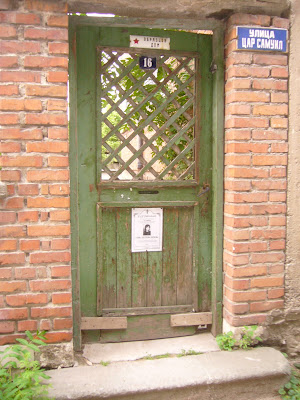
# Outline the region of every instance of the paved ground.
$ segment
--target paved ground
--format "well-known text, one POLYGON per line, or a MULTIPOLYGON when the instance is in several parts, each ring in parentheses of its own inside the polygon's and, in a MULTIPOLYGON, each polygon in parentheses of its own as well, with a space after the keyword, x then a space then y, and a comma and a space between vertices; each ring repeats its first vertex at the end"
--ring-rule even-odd
POLYGON ((54 370, 49 372, 52 378, 52 388, 50 394, 57 400, 89 400, 103 399, 122 400, 197 400, 201 399, 210 400, 279 400, 277 393, 280 386, 287 381, 290 370, 288 362, 281 353, 271 348, 258 348, 246 351, 222 352, 218 350, 214 341, 209 334, 202 335, 187 338, 171 339, 155 341, 86 346, 82 356, 79 360, 77 367, 54 370), (204 354, 177 357, 176 354, 184 355, 182 350, 200 352, 204 354), (159 359, 154 357, 163 354, 166 358, 159 359))

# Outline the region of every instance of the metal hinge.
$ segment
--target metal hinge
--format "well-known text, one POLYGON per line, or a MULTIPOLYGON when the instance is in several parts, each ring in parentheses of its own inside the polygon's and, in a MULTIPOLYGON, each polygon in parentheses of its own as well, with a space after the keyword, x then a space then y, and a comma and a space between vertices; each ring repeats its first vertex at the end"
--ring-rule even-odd
POLYGON ((214 59, 211 63, 210 67, 210 71, 213 75, 217 70, 218 68, 216 62, 215 64, 214 59))
POLYGON ((206 193, 210 190, 210 186, 206 186, 206 189, 205 187, 203 191, 199 193, 197 197, 199 197, 206 193))

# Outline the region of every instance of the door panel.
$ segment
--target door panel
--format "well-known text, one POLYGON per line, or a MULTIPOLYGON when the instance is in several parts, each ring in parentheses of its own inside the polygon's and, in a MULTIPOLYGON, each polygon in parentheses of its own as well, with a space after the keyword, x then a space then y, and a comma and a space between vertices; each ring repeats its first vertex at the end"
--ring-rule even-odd
MULTIPOLYGON (((96 154, 96 180, 97 196, 94 195, 94 186, 90 184, 87 194, 89 205, 93 203, 97 218, 97 239, 87 231, 86 241, 82 235, 81 245, 92 260, 88 250, 90 245, 97 244, 97 260, 87 271, 81 270, 82 301, 82 317, 128 317, 127 330, 100 330, 100 341, 116 341, 149 339, 193 334, 197 327, 170 327, 170 315, 189 312, 211 311, 211 206, 209 189, 211 182, 211 76, 209 69, 211 62, 211 36, 192 33, 134 28, 102 28, 94 27, 79 27, 77 37, 77 54, 79 59, 78 84, 78 109, 84 109, 83 118, 88 123, 79 125, 82 148, 87 155, 83 166, 88 170, 94 159, 89 154, 96 154), (163 208, 163 247, 161 252, 131 252, 131 209, 158 207, 163 208), (129 48, 129 35, 143 35, 147 37, 170 37, 171 50, 161 50, 129 48), (139 70, 139 56, 156 57, 157 66, 155 70, 139 70), (91 54, 91 63, 81 60, 91 54), (85 134, 90 139, 85 146, 85 134), (85 65, 90 74, 85 74, 85 65), (92 200, 88 192, 93 193, 92 200)), ((91 221, 95 211, 90 206, 86 211, 87 221, 91 221)), ((85 186, 83 170, 81 181, 85 186)))

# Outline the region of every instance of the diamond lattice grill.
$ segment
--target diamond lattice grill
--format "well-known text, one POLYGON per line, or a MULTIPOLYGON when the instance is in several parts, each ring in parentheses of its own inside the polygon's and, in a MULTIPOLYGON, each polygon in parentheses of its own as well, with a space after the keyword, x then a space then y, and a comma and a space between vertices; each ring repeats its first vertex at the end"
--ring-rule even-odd
POLYGON ((101 135, 102 139, 101 148, 101 157, 102 179, 107 181, 128 180, 172 180, 176 181, 181 180, 194 179, 195 167, 194 151, 195 141, 194 135, 195 119, 195 61, 194 57, 166 55, 157 56, 156 70, 144 70, 139 67, 139 55, 135 53, 126 53, 119 51, 106 49, 101 51, 101 135))

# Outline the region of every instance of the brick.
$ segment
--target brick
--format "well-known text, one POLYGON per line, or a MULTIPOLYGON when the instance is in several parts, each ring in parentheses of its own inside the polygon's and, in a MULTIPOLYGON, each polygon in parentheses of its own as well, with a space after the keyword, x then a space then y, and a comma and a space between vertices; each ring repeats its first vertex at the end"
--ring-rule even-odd
POLYGON ((48 43, 48 50, 49 54, 63 54, 68 55, 69 51, 69 48, 68 43, 60 42, 52 42, 48 43))
POLYGON ((65 57, 53 57, 33 56, 29 55, 31 56, 25 56, 24 61, 24 67, 27 68, 36 68, 40 69, 45 68, 63 68, 67 69, 68 67, 68 59, 65 57))
POLYGON ((58 1, 60 2, 49 0, 42 0, 44 1, 38 0, 25 0, 25 7, 27 10, 34 11, 58 12, 67 12, 67 2, 65 1, 58 1))
POLYGON ((42 250, 50 250, 50 246, 51 242, 50 240, 42 240, 41 245, 42 250))
POLYGON ((19 209, 24 207, 24 201, 23 197, 10 197, 3 200, 2 207, 9 210, 12 209, 19 209))
POLYGON ((15 27, 13 26, 0 26, 0 38, 13 38, 17 37, 17 32, 15 27))
POLYGON ((286 224, 286 216, 270 216, 269 218, 269 222, 270 226, 285 226, 286 224))
POLYGON ((51 242, 51 249, 54 250, 62 250, 69 249, 71 245, 70 239, 53 239, 51 242))
POLYGON ((7 304, 13 307, 21 307, 26 305, 37 304, 47 304, 48 302, 48 295, 45 293, 42 293, 38 294, 25 294, 11 295, 7 295, 6 298, 7 304))
POLYGON ((50 211, 50 221, 69 221, 70 219, 70 211, 68 210, 56 210, 54 211, 50 211))
POLYGON ((236 140, 234 141, 239 141, 250 140, 251 136, 251 130, 249 129, 227 129, 225 133, 225 138, 227 141, 236 140))
POLYGON ((0 268, 0 279, 11 279, 12 277, 12 268, 0 268))
POLYGON ((43 161, 42 157, 40 156, 25 156, 20 156, 14 157, 8 156, 4 156, 0 157, 0 166, 7 167, 42 167, 43 161))
POLYGON ((49 71, 47 75, 47 82, 52 83, 67 83, 68 81, 68 75, 67 71, 49 71))
POLYGON ((69 279, 61 280, 56 279, 54 280, 38 280, 29 282, 30 288, 33 291, 45 291, 45 292, 49 291, 53 291, 70 289, 71 287, 71 282, 69 279))
POLYGON ((274 299, 279 298, 284 296, 284 289, 282 288, 278 289, 269 289, 268 292, 268 299, 274 299))
POLYGON ((68 104, 66 100, 59 100, 50 99, 47 103, 47 110, 50 111, 67 111, 68 105, 68 104))
POLYGON ((54 278, 66 278, 71 276, 71 267, 69 266, 55 266, 51 268, 51 277, 54 278))
POLYGON ((232 204, 225 204, 224 208, 224 212, 227 214, 234 215, 247 215, 251 213, 251 208, 249 205, 239 204, 240 205, 232 204))
POLYGON ((35 268, 21 267, 19 268, 15 268, 15 275, 16 279, 35 279, 36 277, 36 270, 35 268))
POLYGON ((253 205, 252 210, 252 214, 258 215, 259 214, 281 214, 286 212, 286 205, 284 204, 274 204, 272 205, 267 204, 263 205, 253 205))
POLYGON ((269 120, 265 118, 258 117, 254 117, 248 118, 250 117, 231 117, 225 120, 225 128, 268 128, 269 126, 269 120))
POLYGON ((224 237, 231 240, 235 241, 236 240, 248 240, 250 237, 250 233, 248 230, 244 230, 226 229, 225 227, 224 233, 224 237))
POLYGON ((254 239, 273 239, 284 238, 286 233, 285 229, 255 229, 251 231, 251 238, 254 239))
POLYGON ((10 335, 6 334, 5 336, 1 337, 0 338, 0 346, 8 344, 15 344, 17 338, 24 338, 24 335, 22 334, 16 334, 10 335))
POLYGON ((271 93, 271 102, 278 103, 288 103, 288 93, 282 92, 284 93, 278 92, 273 92, 275 93, 271 93))
POLYGON ((41 23, 41 20, 39 15, 34 13, 24 13, 12 11, 13 12, 0 12, 0 21, 5 23, 16 24, 21 25, 19 24, 32 25, 36 25, 41 23))
POLYGON ((233 303, 229 301, 225 297, 224 302, 224 308, 231 313, 238 314, 243 314, 248 312, 249 310, 249 304, 247 303, 233 303))
POLYGON ((63 114, 56 114, 44 113, 42 114, 26 114, 25 117, 25 123, 29 125, 67 125, 68 121, 67 119, 67 115, 63 114))
POLYGON ((66 195, 70 194, 70 186, 66 184, 56 184, 52 185, 49 185, 49 193, 52 195, 66 195))
POLYGON ((273 117, 272 119, 271 117, 271 128, 282 129, 286 129, 288 126, 288 119, 286 118, 273 117))
POLYGON ((272 105, 258 105, 253 107, 253 115, 271 115, 269 116, 278 115, 288 115, 288 106, 285 104, 278 105, 274 105, 270 104, 272 105))
POLYGON ((33 222, 37 222, 39 217, 39 215, 38 211, 23 211, 18 213, 18 221, 20 222, 24 222, 28 221, 33 222))
POLYGON ((255 25, 268 27, 271 23, 271 17, 264 15, 244 14, 236 13, 229 18, 228 24, 231 25, 255 25))
POLYGON ((286 245, 286 241, 284 240, 273 240, 275 241, 271 241, 269 245, 270 250, 285 250, 286 245))
POLYGON ((235 290, 246 290, 250 288, 250 280, 248 279, 232 279, 226 275, 225 276, 224 284, 228 287, 235 290))
POLYGON ((53 327, 56 331, 57 330, 71 329, 73 325, 72 319, 70 318, 63 318, 59 319, 54 319, 53 323, 53 327))
POLYGON ((27 172, 27 180, 30 182, 41 182, 50 181, 48 182, 55 181, 68 181, 69 179, 69 171, 67 170, 39 170, 41 171, 36 170, 32 170, 27 172))
POLYGON ((73 335, 72 332, 49 332, 45 335, 47 340, 45 341, 48 343, 54 343, 69 342, 73 339, 73 335))
POLYGON ((26 150, 29 154, 31 152, 46 153, 67 153, 69 148, 67 142, 61 142, 55 141, 57 142, 28 142, 26 146, 26 150))
POLYGON ((225 170, 225 175, 226 177, 235 178, 268 178, 269 174, 268 170, 260 168, 249 168, 235 167, 231 168, 227 167, 225 170))
POLYGON ((0 334, 13 333, 15 329, 15 325, 14 322, 10 321, 11 322, 0 322, 0 334))
POLYGON ((50 15, 47 20, 47 24, 48 26, 63 27, 67 28, 68 26, 68 16, 66 15, 50 15))
POLYGON ((12 153, 19 152, 21 151, 21 147, 20 143, 12 142, 3 142, 1 143, 0 144, 0 153, 12 153))
POLYGON ((1 254, 0 255, 0 265, 21 264, 23 264, 25 261, 25 254, 23 253, 3 253, 1 254))
POLYGON ((49 212, 41 212, 40 215, 40 220, 43 221, 47 221, 49 218, 49 212))
POLYGON ((261 300, 265 300, 267 295, 267 291, 266 290, 246 291, 242 291, 238 292, 229 290, 231 289, 226 288, 225 292, 225 296, 231 300, 231 301, 240 302, 256 301, 261 300))
POLYGON ((10 139, 19 140, 17 139, 24 140, 41 140, 43 137, 43 133, 41 129, 31 129, 21 130, 17 128, 5 128, 7 129, 0 130, 0 139, 10 139))
POLYGON ((287 140, 287 131, 279 131, 269 130, 271 131, 265 130, 253 130, 252 133, 252 139, 255 140, 287 140))
POLYGON ((51 139, 68 139, 68 130, 67 128, 53 127, 49 127, 48 130, 48 138, 51 139))
POLYGON ((289 29, 290 25, 290 23, 289 19, 282 18, 278 17, 273 17, 272 21, 272 25, 277 28, 289 29))
POLYGON ((48 252, 34 253, 30 254, 30 263, 35 264, 47 263, 64 262, 68 262, 71 260, 71 256, 70 252, 64 252, 60 251, 58 252, 48 252))
POLYGON ((254 155, 252 159, 253 163, 253 165, 271 166, 274 165, 287 165, 287 156, 285 155, 254 155))
POLYGON ((51 320, 50 320, 43 319, 39 321, 40 323, 40 330, 44 330, 47 331, 52 329, 52 327, 51 320))
POLYGON ((260 302, 254 302, 250 304, 250 312, 256 312, 269 311, 273 309, 279 309, 284 307, 284 301, 282 300, 277 300, 279 301, 260 302))
MULTIPOLYGON (((38 53, 42 50, 41 49, 40 43, 36 42, 28 41, 23 41, 25 40, 20 41, 6 40, 8 41, 2 40, 0 44, 0 54, 12 54, 33 53, 38 53)), ((25 72, 25 76, 31 76, 32 74, 33 73, 25 72)), ((20 74, 21 71, 13 71, 16 73, 20 74)), ((21 80, 25 82, 28 80, 24 79, 26 80, 21 80)))
POLYGON ((267 274, 267 267, 264 265, 260 265, 256 266, 251 266, 232 268, 229 266, 226 268, 226 272, 231 276, 235 278, 248 277, 252 277, 256 276, 265 275, 267 274))
MULTIPOLYGON (((3 293, 8 293, 24 291, 26 290, 26 282, 24 281, 15 281, 7 282, 3 281, 1 282, 0 283, 0 291, 3 293)), ((1 320, 1 316, 0 318, 1 320)))
POLYGON ((18 65, 18 57, 14 56, 0 56, 0 68, 10 68, 17 67, 18 65))
POLYGON ((17 85, 0 85, 0 95, 3 96, 7 96, 18 95, 19 93, 19 89, 17 85))
POLYGON ((251 315, 247 315, 243 316, 243 315, 236 316, 226 315, 226 320, 227 318, 228 323, 235 327, 253 325, 260 325, 265 323, 267 318, 266 314, 253 314, 251 315))
POLYGON ((69 158, 66 156, 49 156, 48 159, 48 166, 51 167, 65 167, 69 166, 69 158))
MULTIPOLYGON (((227 57, 226 62, 226 68, 228 68, 233 65, 238 64, 251 64, 252 62, 252 54, 250 53, 245 53, 239 52, 241 53, 234 53, 227 57)), ((232 31, 233 34, 236 35, 236 32, 232 31)))
POLYGON ((38 240, 21 240, 20 243, 20 250, 25 251, 35 250, 39 250, 40 248, 40 241, 38 240))
POLYGON ((231 254, 226 251, 224 253, 224 261, 229 263, 233 266, 243 265, 247 265, 249 262, 249 256, 248 254, 242 255, 231 254))
POLYGON ((67 317, 72 315, 72 308, 70 307, 41 307, 43 308, 37 307, 32 307, 31 310, 31 314, 32 318, 38 318, 59 317, 67 317))
POLYGON ((68 293, 53 293, 52 296, 52 303, 55 304, 70 304, 72 300, 72 298, 71 293, 67 292, 68 293))
POLYGON ((276 263, 278 264, 273 263, 268 266, 268 273, 271 274, 275 275, 274 274, 278 275, 279 274, 283 274, 285 267, 283 260, 282 262, 276 263))
POLYGON ((63 28, 25 28, 24 31, 24 37, 25 39, 42 40, 48 40, 59 41, 57 40, 67 41, 68 39, 68 30, 63 28))
POLYGON ((269 201, 272 202, 286 202, 286 197, 287 197, 285 192, 278 192, 276 193, 270 193, 269 196, 269 201))
POLYGON ((266 253, 260 253, 252 254, 251 257, 251 261, 253 264, 262 263, 272 263, 285 260, 284 259, 284 255, 283 252, 270 252, 266 253))
POLYGON ((275 65, 287 65, 288 63, 287 55, 283 54, 285 55, 278 54, 280 55, 274 54, 253 54, 253 63, 256 64, 275 65))
POLYGON ((228 80, 227 79, 225 86, 225 95, 227 99, 228 93, 229 91, 239 89, 250 89, 251 87, 251 79, 245 78, 232 78, 228 80))
POLYGON ((288 73, 288 68, 286 67, 273 67, 271 70, 271 76, 274 78, 288 78, 289 74, 288 73))
POLYGON ((236 217, 232 218, 226 217, 224 218, 225 224, 225 225, 230 226, 234 228, 245 228, 255 226, 267 226, 268 224, 268 218, 266 217, 256 217, 250 216, 252 217, 236 217))
POLYGON ((26 319, 28 316, 28 312, 27 308, 13 308, 15 309, 9 308, 5 308, 0 311, 0 320, 13 320, 26 319))
POLYGON ((35 82, 39 83, 41 80, 41 76, 39 72, 27 71, 0 71, 0 82, 35 82))
POLYGON ((12 226, 0 227, 0 237, 24 237, 26 234, 26 227, 22 226, 17 226, 16 225, 12 226))
POLYGON ((67 86, 49 85, 50 86, 36 85, 27 85, 26 88, 26 95, 29 96, 53 97, 63 98, 67 98, 67 86))
POLYGON ((19 123, 19 115, 17 114, 6 114, 2 113, 1 115, 0 113, 0 125, 14 125, 19 123))
POLYGON ((287 82, 286 80, 263 79, 254 79, 252 84, 252 88, 255 90, 270 90, 287 91, 288 87, 287 82))
POLYGON ((225 154, 225 159, 224 161, 225 165, 251 165, 251 156, 239 155, 231 155, 225 154))
POLYGON ((45 237, 52 236, 65 236, 70 234, 70 225, 31 225, 33 226, 28 226, 28 236, 34 237, 35 236, 47 236, 45 237))
POLYGON ((251 113, 251 107, 250 105, 236 104, 231 104, 226 106, 225 111, 226 115, 250 115, 251 113))
POLYGON ((265 78, 269 77, 270 71, 269 67, 264 67, 246 66, 248 67, 242 66, 233 66, 235 67, 230 67, 227 71, 227 79, 233 77, 250 77, 265 78))
POLYGON ((256 153, 264 153, 268 152, 269 148, 269 144, 267 143, 227 143, 225 146, 225 152, 228 153, 247 153, 251 152, 256 153))
POLYGON ((15 212, 5 211, 0 211, 0 223, 3 224, 8 224, 16 222, 16 214, 15 212))
POLYGON ((17 249, 17 240, 13 239, 11 240, 0 240, 0 251, 13 251, 17 249))
POLYGON ((37 329, 37 321, 31 320, 28 320, 24 321, 19 321, 18 324, 18 330, 19 332, 30 331, 36 331, 37 329))
POLYGON ((37 271, 38 279, 46 279, 48 276, 47 272, 48 270, 46 266, 38 266, 40 267, 36 267, 37 271))
POLYGON ((286 180, 255 180, 251 181, 253 189, 262 190, 285 190, 287 185, 287 184, 286 180))
POLYGON ((31 198, 31 197, 27 199, 27 204, 28 208, 66 208, 70 206, 70 199, 67 197, 60 198, 60 197, 47 198, 43 197, 39 197, 31 198))
POLYGON ((18 191, 19 195, 38 195, 39 193, 39 189, 38 184, 19 184, 18 187, 18 191))
POLYGON ((226 190, 241 191, 249 191, 252 187, 251 182, 248 180, 230 180, 226 179, 224 183, 224 186, 226 190))
POLYGON ((256 102, 269 102, 270 100, 270 94, 268 93, 256 91, 235 91, 225 96, 226 101, 227 105, 228 103, 243 102, 251 103, 256 102))

